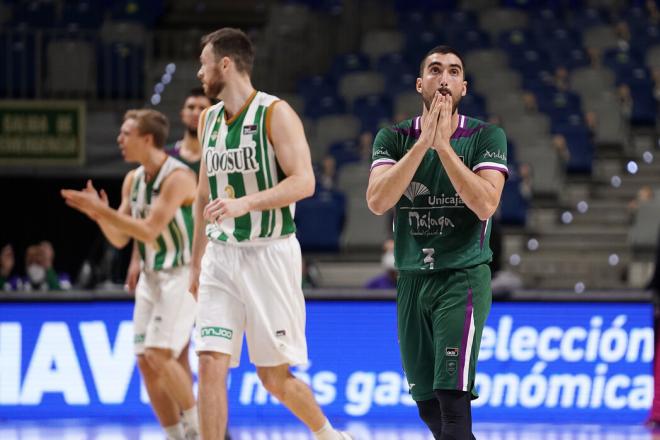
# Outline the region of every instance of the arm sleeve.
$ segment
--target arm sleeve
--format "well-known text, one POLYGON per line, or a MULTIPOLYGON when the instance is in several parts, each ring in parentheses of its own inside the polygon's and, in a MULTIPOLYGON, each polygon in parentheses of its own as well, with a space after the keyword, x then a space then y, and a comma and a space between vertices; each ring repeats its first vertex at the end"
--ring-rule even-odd
POLYGON ((472 167, 473 172, 485 169, 492 169, 500 171, 508 178, 509 173, 507 165, 507 143, 504 131, 499 127, 492 125, 483 130, 479 140, 476 157, 472 167))
POLYGON ((400 159, 401 155, 397 150, 396 133, 390 128, 381 128, 377 134, 374 140, 372 152, 372 159, 371 170, 382 165, 394 165, 400 159))

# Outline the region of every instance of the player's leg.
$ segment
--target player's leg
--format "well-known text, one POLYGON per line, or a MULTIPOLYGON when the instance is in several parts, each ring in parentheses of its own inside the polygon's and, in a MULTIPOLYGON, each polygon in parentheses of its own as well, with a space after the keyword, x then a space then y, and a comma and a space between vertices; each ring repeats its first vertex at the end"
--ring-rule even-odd
POLYGON ((443 435, 450 435, 455 437, 446 437, 469 440, 473 437, 471 430, 471 399, 478 397, 474 388, 477 361, 482 331, 491 306, 490 273, 488 266, 484 264, 471 269, 452 271, 443 278, 436 277, 434 309, 432 314, 434 333, 435 355, 435 377, 433 387, 439 400, 443 418, 443 435))
POLYGON ((195 400, 192 391, 192 383, 189 376, 173 355, 172 350, 168 349, 152 347, 147 347, 144 355, 152 370, 158 372, 167 391, 177 404, 181 411, 185 411, 195 406, 195 400))
POLYGON ((217 352, 203 351, 199 353, 199 369, 198 378, 199 382, 198 397, 201 438, 205 440, 221 440, 225 437, 228 417, 227 390, 227 377, 231 355, 217 352))
POLYGON ((189 410, 195 406, 195 401, 192 389, 192 381, 189 375, 177 360, 179 355, 188 342, 195 320, 196 304, 193 298, 187 291, 189 272, 188 267, 184 266, 155 274, 158 282, 157 290, 158 294, 154 303, 153 318, 149 323, 145 344, 146 349, 145 354, 147 360, 155 371, 159 372, 162 380, 167 390, 183 412, 189 410))
POLYGON ((202 261, 197 307, 197 322, 195 330, 195 347, 199 357, 198 386, 198 401, 201 437, 205 440, 221 440, 226 436, 227 418, 227 382, 228 368, 239 366, 245 323, 245 307, 232 280, 232 275, 238 271, 236 250, 229 246, 209 243, 202 261))
POLYGON ((150 400, 152 408, 161 425, 168 433, 169 438, 178 438, 182 436, 182 428, 178 429, 180 417, 179 409, 176 403, 167 392, 159 378, 159 374, 150 367, 145 357, 145 342, 149 324, 153 317, 154 305, 151 293, 154 281, 152 274, 142 273, 136 287, 134 312, 133 316, 134 334, 134 347, 137 358, 138 367, 150 400))
POLYGON ((432 325, 427 306, 424 302, 426 282, 429 276, 418 276, 400 275, 397 284, 397 321, 399 346, 403 365, 409 385, 412 398, 417 402, 419 416, 437 439, 441 433, 441 416, 439 403, 433 392, 434 367, 435 349, 434 351, 432 325))
POLYGON ((305 424, 313 432, 319 431, 325 424, 326 418, 315 400, 310 388, 303 382, 291 374, 288 364, 271 367, 257 367, 257 373, 264 387, 305 424))
POLYGON ((241 249, 241 271, 236 283, 244 294, 246 317, 246 335, 251 363, 256 364, 258 374, 266 389, 277 398, 312 431, 317 439, 332 439, 351 438, 346 434, 335 430, 325 416, 316 402, 310 387, 290 373, 289 365, 307 364, 307 345, 305 335, 306 310, 302 288, 302 267, 300 247, 296 238, 292 236, 265 245, 241 249))
POLYGON ((162 427, 167 430, 179 424, 180 418, 179 407, 166 390, 159 378, 158 372, 154 371, 146 359, 144 355, 137 355, 138 368, 142 378, 154 412, 162 427))
POLYGON ((192 383, 193 379, 193 375, 189 359, 190 354, 189 351, 189 342, 183 349, 177 359, 177 361, 181 366, 189 377, 192 383))

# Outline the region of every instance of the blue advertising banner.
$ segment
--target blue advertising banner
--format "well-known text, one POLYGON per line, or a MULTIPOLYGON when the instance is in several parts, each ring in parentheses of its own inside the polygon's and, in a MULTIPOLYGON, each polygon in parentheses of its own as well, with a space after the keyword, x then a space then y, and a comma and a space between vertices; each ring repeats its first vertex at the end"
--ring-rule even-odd
MULTIPOLYGON (((647 304, 575 303, 495 303, 483 334, 476 384, 481 397, 473 402, 474 421, 505 421, 509 420, 575 422, 616 422, 639 423, 645 418, 653 398, 652 364, 654 352, 651 306, 647 304)), ((95 302, 91 303, 4 303, 0 305, 0 418, 95 417, 153 417, 144 388, 138 375, 132 344, 132 304, 119 302, 95 302)), ((395 304, 391 302, 332 302, 314 301, 307 304, 307 328, 310 364, 292 369, 295 374, 309 383, 319 403, 329 417, 417 418, 416 408, 408 393, 408 385, 402 371, 397 344, 395 304)), ((248 349, 244 347, 240 367, 230 372, 229 399, 232 418, 291 417, 281 404, 267 394, 248 359, 248 349)), ((197 369, 196 356, 191 354, 193 370, 197 369)))

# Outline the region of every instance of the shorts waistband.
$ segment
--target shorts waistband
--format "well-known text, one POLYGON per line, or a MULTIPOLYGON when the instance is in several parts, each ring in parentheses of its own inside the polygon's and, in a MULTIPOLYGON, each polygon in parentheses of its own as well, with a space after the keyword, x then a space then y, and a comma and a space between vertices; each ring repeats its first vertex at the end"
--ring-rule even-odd
POLYGON ((250 240, 246 240, 241 242, 232 242, 222 241, 211 238, 209 238, 209 243, 216 245, 226 246, 239 248, 244 247, 257 247, 266 246, 275 243, 281 242, 285 240, 289 240, 295 238, 295 234, 289 234, 284 236, 274 237, 269 237, 250 240))

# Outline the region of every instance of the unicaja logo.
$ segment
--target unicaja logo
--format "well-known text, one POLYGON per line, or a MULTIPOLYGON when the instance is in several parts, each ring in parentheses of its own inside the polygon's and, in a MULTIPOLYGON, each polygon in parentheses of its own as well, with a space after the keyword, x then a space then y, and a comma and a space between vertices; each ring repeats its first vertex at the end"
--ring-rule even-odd
POLYGON ((408 187, 404 193, 404 196, 414 203, 414 199, 418 196, 427 195, 431 194, 430 193, 429 189, 424 185, 418 182, 413 181, 408 187))
POLYGON ((232 339, 233 334, 232 330, 220 327, 203 327, 201 330, 201 337, 221 337, 227 339, 232 339))

